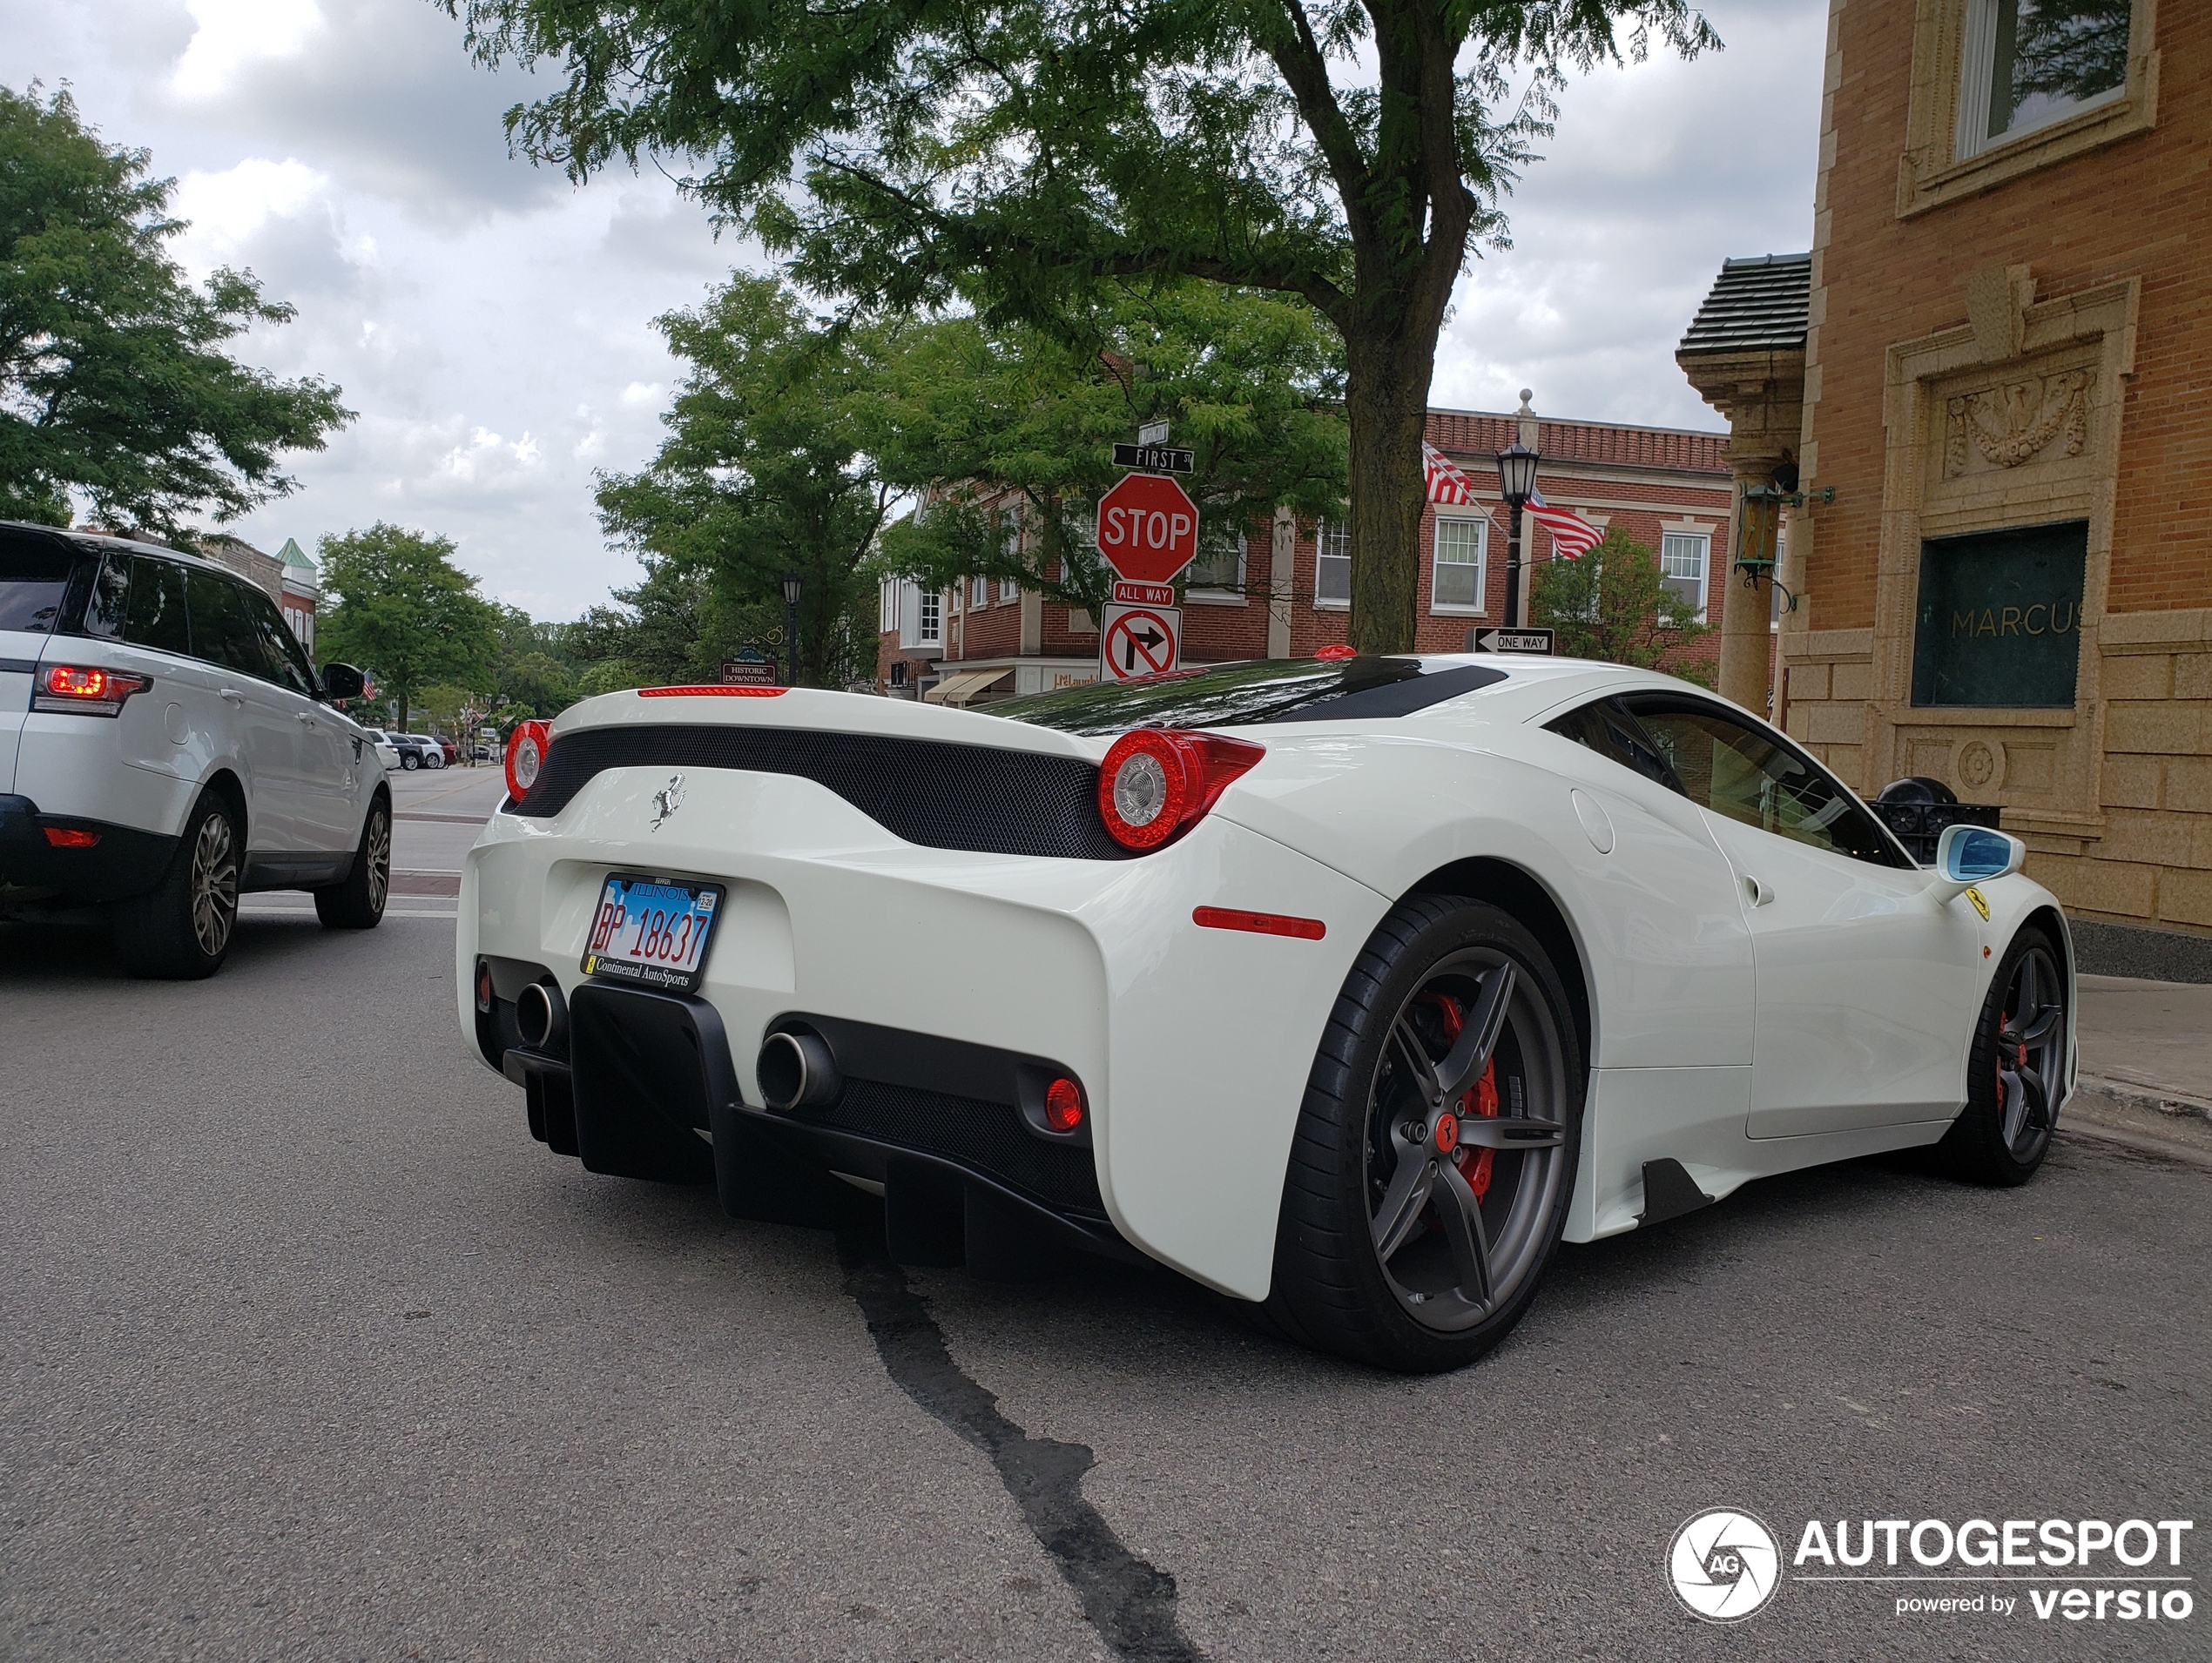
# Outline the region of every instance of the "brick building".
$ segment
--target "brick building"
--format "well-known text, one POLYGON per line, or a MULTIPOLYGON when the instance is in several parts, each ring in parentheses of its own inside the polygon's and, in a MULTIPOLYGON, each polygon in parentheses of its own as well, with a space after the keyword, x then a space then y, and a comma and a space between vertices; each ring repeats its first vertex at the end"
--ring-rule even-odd
MULTIPOLYGON (((2175 934, 2212 934, 2212 8, 2156 0, 2107 7, 2008 0, 1831 0, 1812 251, 1766 263, 1802 272, 1804 318, 1793 344, 1785 321, 1731 358, 1685 340, 1680 362, 1729 419, 1739 481, 1789 461, 1811 497, 1792 527, 1778 576, 1801 602, 1781 617, 1778 669, 1787 727, 1863 791, 1906 774, 1940 778, 1965 800, 1994 803, 2032 851, 2029 870, 2090 924, 2101 958, 2212 967, 2212 949, 2175 934), (2093 926, 2157 926, 2163 938, 2093 926)), ((1750 262, 1731 262, 1714 293, 1750 284, 1750 262)))
MULTIPOLYGON (((1575 508, 1602 529, 1621 529, 1661 554, 1669 583, 1718 618, 1724 597, 1723 552, 1728 548, 1731 496, 1720 434, 1540 418, 1524 404, 1516 414, 1431 410, 1426 438, 1469 476, 1479 500, 1468 507, 1430 505, 1422 520, 1417 645, 1425 651, 1463 651, 1470 627, 1502 623, 1507 520, 1499 495, 1495 454, 1517 439, 1542 454, 1538 482, 1549 503, 1575 508)), ((974 705, 1096 679, 1100 638, 1090 617, 1009 583, 974 580, 954 591, 927 596, 908 582, 883 585, 878 686, 887 693, 974 705)), ((1207 549, 1185 575, 1185 663, 1310 656, 1319 647, 1345 640, 1349 604, 1349 536, 1342 524, 1294 522, 1286 510, 1235 544, 1207 549)), ((1530 519, 1524 525, 1524 562, 1549 559, 1548 535, 1530 519)), ((1011 499, 998 504, 1009 535, 1031 536, 1011 499)), ((1716 640, 1706 636, 1692 650, 1710 659, 1716 640)))

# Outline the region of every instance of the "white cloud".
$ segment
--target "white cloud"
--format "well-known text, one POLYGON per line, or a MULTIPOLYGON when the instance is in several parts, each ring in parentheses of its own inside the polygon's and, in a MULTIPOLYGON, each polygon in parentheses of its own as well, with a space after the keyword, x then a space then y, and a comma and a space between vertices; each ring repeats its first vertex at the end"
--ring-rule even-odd
POLYGON ((325 21, 314 0, 186 0, 196 28, 171 80, 172 89, 183 99, 206 99, 225 91, 245 67, 271 59, 297 58, 325 21))
POLYGON ((191 229, 177 246, 179 255, 188 266, 217 264, 233 257, 242 244, 273 218, 289 218, 327 195, 329 177, 292 158, 279 162, 251 157, 222 172, 193 171, 179 179, 172 207, 178 218, 189 222, 191 229), (216 259, 194 259, 212 252, 216 259))

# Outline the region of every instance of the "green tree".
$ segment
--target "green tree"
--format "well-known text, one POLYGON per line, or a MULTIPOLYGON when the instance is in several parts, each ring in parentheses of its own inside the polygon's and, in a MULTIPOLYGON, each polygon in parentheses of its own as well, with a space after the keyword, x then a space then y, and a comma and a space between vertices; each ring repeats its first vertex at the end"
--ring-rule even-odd
MULTIPOLYGON (((882 332, 824 328, 779 279, 737 274, 696 312, 674 312, 658 320, 674 353, 691 366, 664 422, 670 433, 650 467, 637 475, 603 476, 597 499, 607 533, 649 558, 648 589, 665 562, 668 582, 698 583, 693 673, 705 673, 728 628, 765 608, 780 616, 782 576, 795 569, 802 581, 798 643, 787 645, 799 683, 838 686, 853 677, 853 617, 873 600, 868 562, 894 494, 867 454, 882 332)), ((631 655, 634 669, 656 669, 631 655)))
POLYGON ((567 665, 544 650, 533 650, 501 661, 496 677, 497 697, 490 702, 493 705, 515 704, 523 706, 538 717, 550 719, 577 698, 577 680, 567 665))
POLYGON ((1564 71, 1641 55, 1652 31, 1687 54, 1718 42, 1688 0, 901 0, 861 7, 765 0, 735 7, 682 0, 441 0, 464 18, 482 60, 557 61, 565 84, 508 114, 510 137, 578 179, 610 163, 659 152, 700 166, 691 185, 717 210, 756 232, 812 290, 891 310, 944 306, 967 286, 995 318, 1057 319, 1107 277, 1192 278, 1302 296, 1338 329, 1346 347, 1352 551, 1351 641, 1365 650, 1406 650, 1414 644, 1423 424, 1437 341, 1455 283, 1480 245, 1504 239, 1500 201, 1549 123, 1564 71))
POLYGON ((867 406, 880 428, 872 443, 884 476, 910 492, 941 488, 925 512, 892 527, 882 539, 887 566, 934 589, 971 576, 1010 581, 1096 615, 1110 591, 1111 574, 1091 554, 1096 497, 1123 473, 1110 463, 1111 446, 1148 419, 1168 418, 1175 443, 1195 450, 1196 472, 1184 481, 1199 505, 1205 537, 1244 536, 1284 503, 1307 518, 1340 514, 1345 489, 1346 448, 1340 341, 1303 299, 1204 284, 1137 284, 1104 283, 1083 310, 1049 330, 968 315, 894 333, 878 373, 882 394, 867 406), (963 487, 1012 488, 1035 537, 1009 540, 1000 514, 963 487))
POLYGON ((1695 604, 1664 586, 1658 561, 1652 550, 1616 529, 1579 560, 1552 559, 1531 568, 1530 613, 1534 623, 1554 630, 1554 650, 1561 656, 1613 662, 1643 669, 1663 669, 1703 685, 1712 685, 1711 666, 1683 660, 1683 650, 1711 631, 1695 604))
POLYGON ((499 610, 476 593, 475 580, 452 564, 453 542, 381 522, 364 530, 322 536, 318 548, 324 592, 337 601, 318 624, 318 647, 324 658, 354 663, 371 670, 381 697, 399 701, 398 724, 404 729, 410 703, 433 683, 449 682, 472 687, 488 685, 493 678, 499 638, 499 610))
POLYGON ((81 494, 98 519, 179 536, 196 510, 226 521, 297 487, 278 467, 280 452, 321 449, 327 434, 351 419, 335 387, 312 378, 287 383, 233 361, 222 347, 251 327, 289 320, 293 308, 264 300, 252 274, 224 269, 195 289, 166 252, 166 243, 185 227, 167 213, 174 181, 150 179, 147 151, 110 148, 81 121, 66 91, 42 103, 36 86, 24 95, 0 86, 0 515, 69 523, 72 493, 81 494))

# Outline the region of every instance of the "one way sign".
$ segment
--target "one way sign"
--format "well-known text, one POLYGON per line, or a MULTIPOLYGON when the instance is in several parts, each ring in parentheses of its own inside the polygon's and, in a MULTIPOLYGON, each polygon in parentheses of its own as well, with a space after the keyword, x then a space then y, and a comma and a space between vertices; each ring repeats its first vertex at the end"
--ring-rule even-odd
POLYGON ((1550 656, 1554 651, 1554 632, 1548 628, 1477 628, 1467 631, 1467 650, 1486 653, 1506 653, 1550 656))
POLYGON ((1175 670, 1178 666, 1182 623, 1180 608, 1115 603, 1105 608, 1103 619, 1101 679, 1108 683, 1127 681, 1175 670))

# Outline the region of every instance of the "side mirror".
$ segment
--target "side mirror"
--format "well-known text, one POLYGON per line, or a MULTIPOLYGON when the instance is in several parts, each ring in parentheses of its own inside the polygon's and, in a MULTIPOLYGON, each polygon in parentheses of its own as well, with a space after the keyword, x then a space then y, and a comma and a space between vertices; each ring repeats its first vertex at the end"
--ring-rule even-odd
POLYGON ((334 662, 324 665, 321 671, 321 684, 324 697, 334 703, 363 697, 366 684, 363 672, 352 665, 334 662))
POLYGON ((2020 838, 1986 827, 1955 824, 1943 831, 1938 844, 1935 864, 1936 879, 1932 887, 1939 901, 1947 901, 1973 885, 2013 874, 2022 870, 2027 849, 2020 838))

